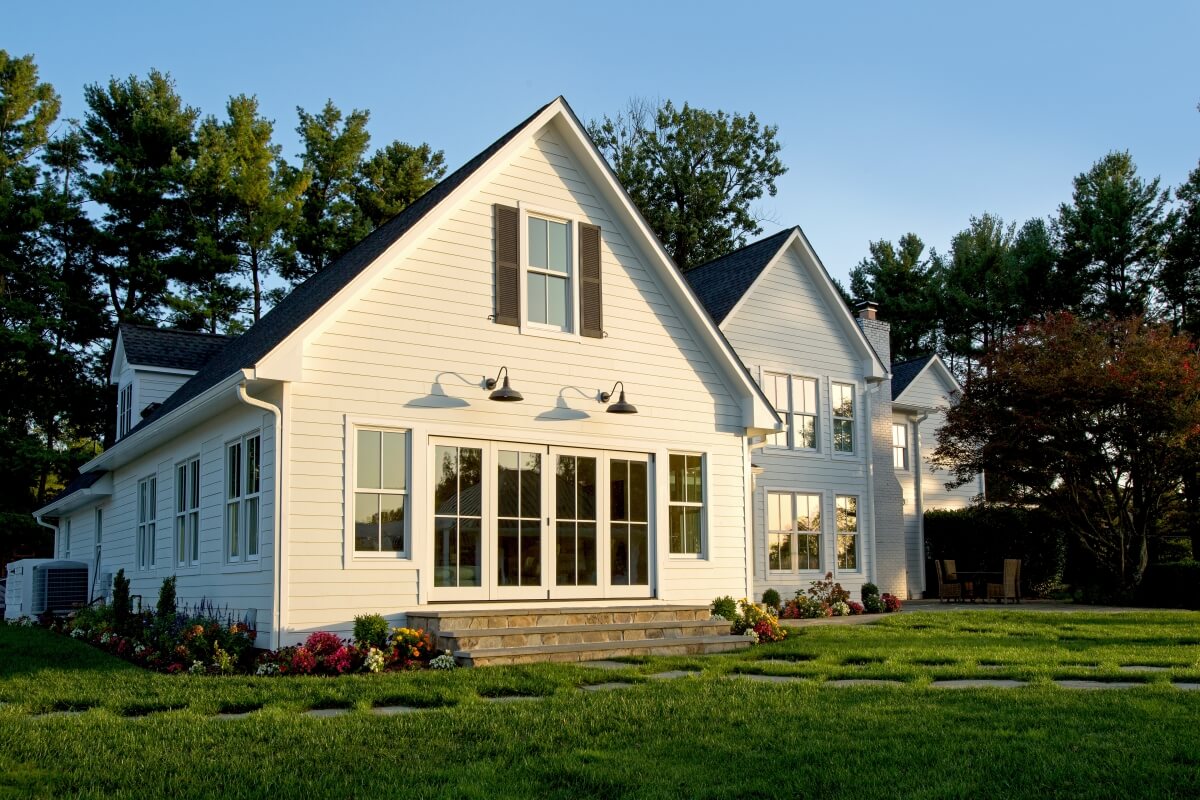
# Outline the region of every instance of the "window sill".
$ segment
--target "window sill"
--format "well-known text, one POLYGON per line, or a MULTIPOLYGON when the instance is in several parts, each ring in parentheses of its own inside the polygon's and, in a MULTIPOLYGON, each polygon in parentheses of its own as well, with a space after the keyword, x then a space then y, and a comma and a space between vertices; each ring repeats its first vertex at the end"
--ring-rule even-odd
POLYGON ((232 574, 253 572, 261 570, 261 560, 257 559, 252 561, 225 562, 222 567, 222 572, 232 574))
POLYGON ((676 553, 670 553, 667 560, 683 562, 692 562, 707 561, 708 559, 706 555, 700 554, 676 553))
POLYGON ((402 560, 407 561, 411 561, 411 555, 406 552, 381 552, 363 551, 365 552, 354 551, 352 554, 352 560, 367 562, 381 562, 398 561, 402 560))
POLYGON ((519 330, 522 335, 528 335, 537 337, 578 343, 582 342, 582 338, 579 334, 569 331, 565 331, 549 327, 543 328, 527 322, 521 325, 519 330))

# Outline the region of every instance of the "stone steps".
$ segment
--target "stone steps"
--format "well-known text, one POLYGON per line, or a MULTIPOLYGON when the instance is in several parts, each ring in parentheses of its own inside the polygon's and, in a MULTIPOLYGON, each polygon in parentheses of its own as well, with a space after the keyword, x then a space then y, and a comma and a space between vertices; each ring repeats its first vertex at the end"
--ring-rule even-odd
POLYGON ((566 645, 547 645, 461 651, 452 653, 462 666, 504 665, 549 662, 581 662, 627 656, 650 655, 698 655, 743 649, 751 644, 747 637, 720 634, 703 636, 686 636, 663 639, 651 639, 566 645))
POLYGON ((728 631, 728 622, 704 620, 678 620, 665 622, 615 623, 611 624, 539 626, 485 629, 440 632, 436 637, 440 648, 455 651, 548 645, 585 644, 720 635, 728 631))
POLYGON ((513 608, 471 607, 423 609, 408 614, 408 626, 422 628, 433 635, 437 649, 450 651, 461 665, 512 664, 543 662, 577 662, 635 655, 691 655, 740 649, 751 644, 745 637, 731 637, 727 623, 712 621, 708 606, 680 606, 647 604, 619 606, 589 606, 550 608, 513 608))

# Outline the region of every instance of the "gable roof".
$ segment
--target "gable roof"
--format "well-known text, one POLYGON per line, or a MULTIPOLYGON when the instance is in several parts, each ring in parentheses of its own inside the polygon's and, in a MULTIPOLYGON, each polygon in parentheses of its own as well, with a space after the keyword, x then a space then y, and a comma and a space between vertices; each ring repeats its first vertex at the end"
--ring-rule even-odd
POLYGON ((925 368, 934 357, 933 355, 927 355, 918 358, 893 364, 891 368, 892 372, 892 399, 897 400, 904 391, 911 383, 925 368))
POLYGON ((731 317, 783 251, 795 245, 800 251, 802 263, 811 268, 818 292, 826 301, 838 324, 866 357, 864 364, 867 376, 882 379, 887 377, 888 369, 864 332, 801 228, 793 226, 742 248, 732 253, 699 266, 685 273, 685 277, 705 304, 710 315, 720 326, 731 317))
POLYGON ((136 434, 241 373, 255 367, 307 324, 327 304, 344 291, 349 291, 363 273, 452 195, 474 177, 500 152, 540 119, 544 125, 559 117, 570 128, 603 178, 618 205, 626 211, 651 248, 647 254, 660 261, 685 308, 711 337, 716 354, 747 393, 750 404, 748 428, 777 431, 782 422, 719 328, 712 323, 679 270, 652 231, 566 101, 561 96, 543 106, 365 238, 329 266, 305 280, 243 335, 231 340, 191 378, 109 450, 83 467, 108 465, 115 450, 136 445, 136 434))
POLYGON ((684 275, 713 320, 720 325, 779 251, 795 228, 789 228, 743 247, 729 254, 686 271, 684 275))
POLYGON ((230 342, 233 337, 224 335, 159 328, 151 326, 122 323, 119 327, 119 335, 124 351, 126 361, 131 365, 138 366, 198 371, 230 342))
POLYGON ((216 385, 235 372, 251 367, 270 352, 384 252, 390 246, 435 207, 550 105, 546 104, 494 142, 490 146, 440 182, 394 217, 381 225, 337 260, 298 285, 278 304, 242 335, 231 340, 187 382, 175 392, 154 412, 141 421, 130 433, 145 427, 216 385))
POLYGON ((932 354, 893 365, 893 402, 898 403, 902 400, 904 393, 916 382, 919 377, 928 371, 932 371, 941 375, 946 385, 950 387, 952 392, 962 392, 962 386, 938 354, 932 354), (900 381, 899 376, 903 376, 904 380, 900 381))

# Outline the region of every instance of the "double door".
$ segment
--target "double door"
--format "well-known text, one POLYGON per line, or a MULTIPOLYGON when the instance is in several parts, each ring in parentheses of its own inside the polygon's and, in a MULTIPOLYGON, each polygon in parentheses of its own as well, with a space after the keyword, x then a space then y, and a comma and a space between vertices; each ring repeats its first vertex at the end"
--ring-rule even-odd
POLYGON ((653 576, 653 537, 650 524, 653 490, 649 456, 641 454, 461 440, 432 440, 429 471, 432 486, 433 578, 431 600, 552 599, 650 596, 653 576))

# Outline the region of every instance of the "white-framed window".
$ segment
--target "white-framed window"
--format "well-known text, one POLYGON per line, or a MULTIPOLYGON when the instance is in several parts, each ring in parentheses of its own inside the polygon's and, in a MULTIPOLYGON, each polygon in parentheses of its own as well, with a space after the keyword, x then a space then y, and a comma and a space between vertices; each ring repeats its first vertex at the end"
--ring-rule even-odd
POLYGON ((226 559, 230 562, 257 561, 259 548, 261 436, 257 433, 248 434, 226 446, 226 474, 225 545, 226 559))
POLYGON ((859 519, 858 510, 858 497, 849 495, 837 495, 835 499, 837 565, 840 570, 856 571, 859 567, 858 550, 859 519))
POLYGON ((127 435, 133 426, 133 418, 132 414, 133 406, 133 385, 130 383, 123 386, 119 389, 118 404, 118 438, 122 438, 127 435))
POLYGON ((63 522, 63 526, 60 545, 61 558, 70 558, 71 542, 71 518, 66 518, 63 522))
POLYGON ((768 492, 767 497, 768 537, 768 568, 773 571, 819 571, 821 566, 820 548, 821 538, 821 495, 816 493, 788 492, 768 492))
POLYGON ((95 562, 98 566, 100 558, 103 538, 103 508, 96 507, 94 516, 95 522, 94 553, 95 562))
POLYGON ((137 566, 140 571, 154 568, 156 561, 156 497, 157 481, 156 476, 150 476, 139 481, 137 500, 137 517, 136 550, 137 566))
POLYGON ((669 552, 673 555, 691 555, 700 556, 704 551, 704 489, 703 456, 699 454, 671 453, 669 457, 669 486, 668 509, 669 531, 669 552))
POLYGON ((365 428, 355 428, 354 511, 354 549, 356 553, 389 553, 404 556, 409 554, 407 526, 409 436, 406 431, 365 428))
POLYGON ((791 403, 790 396, 790 376, 776 373, 764 373, 762 385, 763 390, 773 407, 783 420, 788 429, 767 436, 767 446, 785 448, 789 446, 789 436, 792 423, 790 416, 791 403))
POLYGON ((522 266, 522 277, 526 293, 525 313, 527 322, 532 326, 567 332, 572 331, 575 319, 573 282, 573 221, 535 213, 524 214, 525 222, 525 262, 522 266))
POLYGON ((855 449, 854 435, 855 397, 855 385, 834 382, 831 386, 831 400, 833 424, 833 448, 835 453, 853 453, 855 449))
POLYGON ((194 566, 199 563, 199 516, 200 494, 200 458, 196 456, 175 465, 175 551, 176 565, 180 567, 194 566))
POLYGON ((905 423, 894 423, 892 431, 892 442, 893 464, 894 468, 900 470, 907 470, 909 466, 908 431, 908 425, 905 423))

